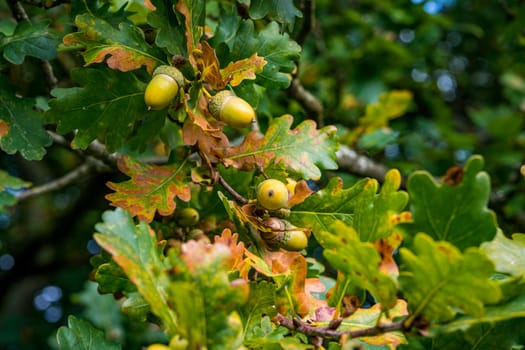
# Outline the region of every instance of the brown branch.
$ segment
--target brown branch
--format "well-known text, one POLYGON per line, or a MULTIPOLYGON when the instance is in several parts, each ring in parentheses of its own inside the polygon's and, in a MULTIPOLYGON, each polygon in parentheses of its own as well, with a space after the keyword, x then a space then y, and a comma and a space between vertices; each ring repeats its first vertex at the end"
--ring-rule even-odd
POLYGON ((379 324, 375 326, 367 328, 355 330, 339 331, 332 329, 321 327, 317 327, 309 324, 297 318, 290 319, 278 313, 275 318, 278 324, 293 331, 299 332, 311 337, 321 337, 325 339, 335 340, 338 341, 344 335, 345 335, 351 338, 374 336, 389 332, 406 330, 403 320, 385 324, 379 324))
POLYGON ((365 156, 359 154, 345 145, 342 145, 337 153, 337 162, 340 168, 340 169, 362 176, 371 177, 383 181, 386 173, 388 170, 384 165, 376 162, 365 156))
POLYGON ((324 126, 324 110, 323 106, 319 100, 314 95, 304 88, 300 81, 297 77, 294 77, 288 90, 289 95, 301 105, 305 110, 309 114, 311 114, 311 118, 315 120, 320 128, 324 126))
POLYGON ((36 186, 21 193, 17 196, 17 201, 19 202, 35 196, 41 195, 47 193, 61 189, 80 180, 82 178, 92 174, 93 170, 100 172, 104 172, 109 171, 109 168, 99 160, 89 157, 85 162, 65 175, 42 185, 36 186))
POLYGON ((295 40, 302 47, 304 43, 313 26, 315 9, 315 0, 306 0, 301 4, 302 8, 303 16, 304 20, 301 28, 295 40))
POLYGON ((234 189, 228 184, 224 178, 217 173, 218 177, 218 181, 224 189, 228 192, 234 197, 236 201, 242 204, 247 204, 249 201, 241 195, 234 189))

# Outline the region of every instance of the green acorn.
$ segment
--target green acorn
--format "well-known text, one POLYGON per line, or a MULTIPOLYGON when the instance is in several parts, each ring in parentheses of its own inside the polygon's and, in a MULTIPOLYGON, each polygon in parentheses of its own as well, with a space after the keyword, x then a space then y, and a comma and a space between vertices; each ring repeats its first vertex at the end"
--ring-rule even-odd
POLYGON ((166 108, 172 101, 178 93, 180 88, 184 86, 184 76, 177 68, 166 65, 161 65, 154 70, 152 79, 148 84, 144 96, 145 102, 149 109, 158 110, 166 108))
POLYGON ((231 91, 225 90, 214 95, 209 102, 208 109, 215 119, 221 120, 233 127, 238 128, 244 128, 250 126, 256 117, 255 112, 251 105, 243 99, 234 95, 231 91))

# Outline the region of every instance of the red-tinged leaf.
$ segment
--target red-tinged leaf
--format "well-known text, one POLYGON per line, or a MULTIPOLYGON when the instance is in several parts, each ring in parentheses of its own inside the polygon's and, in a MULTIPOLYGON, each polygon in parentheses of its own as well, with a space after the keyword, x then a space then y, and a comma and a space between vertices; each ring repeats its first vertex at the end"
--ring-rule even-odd
POLYGON ((2 120, 0 120, 0 137, 2 137, 8 134, 9 130, 9 124, 2 120))
POLYGON ((205 1, 201 1, 179 0, 176 5, 176 10, 185 16, 185 20, 187 48, 187 52, 190 53, 196 48, 199 42, 202 35, 204 29, 205 1))
POLYGON ((288 301, 292 298, 294 305, 295 312, 303 316, 307 314, 312 310, 327 305, 324 301, 319 300, 312 296, 311 292, 316 292, 323 291, 324 286, 317 278, 307 279, 307 266, 306 259, 300 254, 296 252, 281 251, 275 252, 267 252, 263 259, 245 249, 245 254, 248 259, 248 263, 256 270, 260 273, 273 279, 276 283, 279 290, 283 293, 277 302, 277 306, 282 313, 286 312, 291 306, 288 301))
POLYGON ((156 65, 161 64, 163 53, 147 44, 141 31, 135 26, 125 23, 120 23, 118 29, 109 23, 88 13, 76 16, 75 23, 80 32, 68 34, 63 39, 64 45, 84 45, 86 49, 83 55, 87 66, 94 63, 102 63, 108 55, 107 65, 111 68, 119 70, 124 72, 138 69, 144 65, 151 74, 156 65))
POLYGON ((331 125, 318 130, 314 121, 306 120, 294 129, 290 130, 293 120, 292 115, 285 115, 272 121, 265 135, 253 131, 248 134, 241 145, 224 150, 224 163, 242 169, 251 170, 257 167, 265 168, 273 163, 282 163, 288 172, 297 174, 305 179, 319 179, 321 175, 321 169, 337 169, 336 157, 337 143, 334 139, 336 129, 331 125))
POLYGON ((310 188, 305 180, 301 180, 296 184, 293 192, 291 196, 288 201, 288 207, 292 207, 301 203, 312 194, 315 192, 310 189, 310 188))
POLYGON ((202 51, 196 50, 195 49, 192 53, 193 58, 198 68, 201 73, 203 81, 208 84, 215 90, 222 90, 226 86, 226 82, 223 78, 221 74, 219 61, 216 55, 215 51, 205 40, 202 44, 202 51))
POLYGON ((176 207, 175 196, 184 201, 189 201, 191 197, 190 188, 185 180, 188 171, 185 167, 185 164, 175 164, 163 166, 157 166, 144 164, 132 159, 131 157, 125 156, 119 159, 118 165, 119 169, 125 174, 131 177, 130 180, 120 183, 116 183, 108 182, 107 186, 117 192, 105 195, 112 205, 128 210, 134 216, 138 216, 139 219, 148 222, 152 222, 156 210, 161 215, 167 216, 172 214, 176 207))
POLYGON ((228 262, 228 266, 233 269, 241 271, 246 264, 244 260, 244 254, 245 248, 243 242, 238 242, 239 237, 237 233, 233 234, 230 229, 224 229, 221 235, 214 237, 214 242, 222 244, 227 247, 230 251, 230 256, 228 262))
POLYGON ((218 152, 229 144, 229 140, 222 131, 221 126, 222 122, 214 121, 210 122, 201 112, 206 109, 206 104, 204 97, 201 97, 199 101, 199 107, 195 109, 190 108, 187 102, 185 102, 185 108, 189 118, 186 119, 182 132, 183 134, 183 142, 187 145, 195 145, 197 144, 201 152, 209 157, 214 159, 218 157, 218 152))
POLYGON ((381 239, 375 242, 374 244, 381 257, 381 261, 379 271, 389 276, 395 280, 399 274, 399 270, 398 266, 393 257, 394 251, 399 248, 403 240, 402 232, 394 231, 390 236, 381 239))
POLYGON ((223 69, 220 72, 222 76, 222 80, 228 81, 231 86, 236 86, 240 84, 243 80, 248 79, 252 80, 256 79, 256 74, 262 72, 263 69, 267 62, 264 58, 257 55, 257 53, 253 53, 251 57, 233 62, 231 62, 223 69))

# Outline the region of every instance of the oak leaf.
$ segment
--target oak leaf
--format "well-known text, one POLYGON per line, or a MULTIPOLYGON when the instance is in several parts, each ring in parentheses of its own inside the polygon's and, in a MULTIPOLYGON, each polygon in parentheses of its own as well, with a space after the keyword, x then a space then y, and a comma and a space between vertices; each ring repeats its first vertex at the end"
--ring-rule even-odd
POLYGON ((124 156, 118 160, 118 168, 125 174, 132 178, 127 181, 119 183, 108 182, 107 186, 117 192, 106 195, 106 198, 110 201, 112 205, 128 210, 133 216, 137 216, 141 221, 152 222, 156 210, 161 215, 167 216, 172 214, 176 207, 175 197, 185 201, 189 201, 191 197, 190 188, 185 180, 188 171, 185 166, 185 163, 160 166, 144 164, 127 156, 124 156))
POLYGON ((224 163, 241 169, 251 170, 257 167, 264 168, 274 163, 281 163, 291 173, 295 173, 305 179, 319 179, 321 175, 321 169, 337 169, 336 156, 337 144, 334 137, 336 129, 331 125, 318 130, 314 121, 307 120, 298 125, 295 129, 290 130, 293 120, 292 115, 284 115, 272 121, 265 135, 260 134, 254 131, 250 132, 240 146, 224 149, 224 163))

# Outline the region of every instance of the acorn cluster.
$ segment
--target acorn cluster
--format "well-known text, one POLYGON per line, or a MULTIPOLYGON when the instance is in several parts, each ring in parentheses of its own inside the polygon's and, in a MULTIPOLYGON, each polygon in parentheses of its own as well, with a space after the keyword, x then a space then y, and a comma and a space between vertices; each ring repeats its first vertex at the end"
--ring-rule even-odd
MULTIPOLYGON (((144 98, 145 102, 149 109, 154 110, 160 110, 169 106, 182 88, 184 87, 184 76, 176 67, 165 65, 161 65, 154 70, 152 79, 148 84, 145 91, 144 98)), ((235 128, 245 128, 249 126, 255 121, 256 115, 254 110, 250 104, 229 90, 223 90, 211 97, 208 104, 208 110, 215 119, 220 120, 235 128)))

